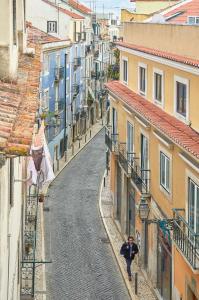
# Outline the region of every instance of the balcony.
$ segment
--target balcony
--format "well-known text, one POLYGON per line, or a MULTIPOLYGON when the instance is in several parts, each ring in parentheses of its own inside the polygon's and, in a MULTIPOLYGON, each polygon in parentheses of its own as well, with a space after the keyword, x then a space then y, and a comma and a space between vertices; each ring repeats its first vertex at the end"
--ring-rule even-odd
POLYGON ((91 71, 91 78, 97 80, 100 78, 100 72, 98 71, 91 71))
POLYGON ((105 143, 111 152, 117 152, 118 150, 118 136, 120 135, 116 134, 112 134, 111 131, 111 127, 105 127, 105 143))
POLYGON ((85 48, 85 54, 86 56, 90 54, 92 51, 92 46, 90 45, 86 45, 85 48))
POLYGON ((122 167, 128 176, 129 175, 131 174, 131 157, 132 157, 134 153, 130 153, 126 151, 127 147, 126 143, 119 143, 119 161, 122 167))
POLYGON ((76 69, 81 66, 81 57, 78 57, 74 58, 74 69, 76 69))
POLYGON ((190 226, 185 220, 185 210, 183 209, 173 209, 174 214, 173 233, 173 239, 176 245, 190 265, 194 271, 199 271, 199 234, 196 234, 190 226))
POLYGON ((54 75, 55 81, 58 81, 64 78, 64 67, 56 67, 54 70, 54 75))
POLYGON ((75 84, 72 86, 73 98, 77 96, 79 93, 80 86, 77 84, 75 84))
POLYGON ((150 191, 149 187, 150 181, 150 170, 148 169, 143 169, 139 166, 138 162, 138 158, 134 156, 131 157, 131 178, 139 190, 142 194, 148 194, 150 191))
POLYGON ((99 50, 96 50, 94 53, 94 59, 97 59, 99 56, 99 50))

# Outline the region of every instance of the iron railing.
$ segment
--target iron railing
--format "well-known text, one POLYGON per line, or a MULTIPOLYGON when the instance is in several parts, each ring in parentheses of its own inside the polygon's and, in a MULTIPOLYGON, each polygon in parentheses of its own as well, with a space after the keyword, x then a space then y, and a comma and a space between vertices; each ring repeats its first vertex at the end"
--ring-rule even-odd
POLYGON ((54 75, 55 81, 58 81, 64 78, 64 67, 56 67, 54 70, 54 75))
POLYGON ((184 256, 195 271, 199 269, 199 234, 196 234, 192 228, 190 226, 185 220, 185 210, 183 209, 173 209, 174 214, 173 233, 173 239, 176 245, 181 251, 184 256))
POLYGON ((111 152, 117 152, 118 150, 118 136, 120 135, 111 133, 112 127, 105 127, 105 143, 111 152))
POLYGON ((74 68, 76 69, 81 66, 81 57, 78 57, 74 58, 74 68))
POLYGON ((79 94, 80 86, 79 84, 73 84, 72 89, 73 93, 73 97, 75 97, 79 94))
POLYGON ((131 161, 134 154, 135 153, 131 153, 127 151, 127 144, 125 143, 119 143, 119 161, 121 165, 127 174, 131 174, 131 161))
POLYGON ((138 157, 136 157, 135 155, 131 157, 131 178, 136 185, 139 190, 142 194, 148 194, 150 189, 149 190, 150 184, 150 170, 148 169, 143 169, 139 166, 138 161, 138 157))

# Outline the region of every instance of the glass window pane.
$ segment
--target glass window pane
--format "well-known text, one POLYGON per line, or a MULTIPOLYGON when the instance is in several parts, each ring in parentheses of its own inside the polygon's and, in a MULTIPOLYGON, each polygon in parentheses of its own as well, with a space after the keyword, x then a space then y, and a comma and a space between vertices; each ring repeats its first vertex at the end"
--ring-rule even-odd
POLYGON ((187 102, 186 96, 187 88, 185 84, 178 82, 176 82, 177 96, 177 100, 176 98, 177 104, 177 112, 185 117, 186 117, 186 100, 187 102))
POLYGON ((190 227, 194 230, 194 218, 195 202, 195 189, 193 181, 189 179, 189 202, 188 200, 189 204, 189 211, 188 216, 189 214, 189 221, 188 219, 190 227))

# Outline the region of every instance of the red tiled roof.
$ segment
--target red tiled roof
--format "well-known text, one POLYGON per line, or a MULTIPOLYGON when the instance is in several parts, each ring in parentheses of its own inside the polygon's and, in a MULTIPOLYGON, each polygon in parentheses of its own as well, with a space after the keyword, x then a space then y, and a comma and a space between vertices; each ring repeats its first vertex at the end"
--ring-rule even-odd
POLYGON ((163 58, 180 63, 188 65, 194 67, 199 68, 199 60, 194 59, 175 54, 168 52, 150 48, 142 46, 136 45, 130 43, 122 42, 117 42, 116 44, 119 46, 138 51, 145 53, 163 58))
POLYGON ((117 81, 112 81, 108 83, 107 82, 106 86, 110 92, 120 99, 130 107, 141 116, 142 116, 154 126, 171 139, 175 143, 186 150, 199 159, 199 133, 198 133, 187 125, 167 113, 152 103, 141 96, 137 94, 121 83, 117 81))
POLYGON ((57 42, 62 41, 62 40, 58 38, 48 34, 43 31, 31 25, 31 23, 27 22, 27 26, 28 36, 27 35, 28 42, 39 43, 46 43, 57 42))
POLYGON ((75 19, 84 19, 84 17, 76 13, 74 13, 70 11, 59 6, 59 7, 55 4, 48 0, 41 0, 44 2, 54 7, 58 10, 71 17, 75 19))
POLYGON ((171 10, 163 16, 167 18, 172 16, 179 12, 181 12, 181 14, 175 16, 166 22, 173 23, 178 23, 183 24, 187 23, 187 17, 190 16, 199 16, 199 1, 197 0, 192 0, 192 1, 187 3, 183 3, 179 6, 178 7, 171 10))
POLYGON ((92 13, 92 10, 81 3, 80 4, 78 0, 68 0, 68 4, 75 9, 81 12, 81 13, 90 14, 92 13))
POLYGON ((15 83, 7 83, 0 80, 0 151, 12 154, 25 155, 29 154, 30 146, 32 142, 32 137, 35 121, 35 114, 37 110, 39 102, 38 101, 38 94, 40 70, 40 53, 38 48, 36 48, 34 57, 27 55, 21 55, 19 60, 18 75, 17 79, 15 83))

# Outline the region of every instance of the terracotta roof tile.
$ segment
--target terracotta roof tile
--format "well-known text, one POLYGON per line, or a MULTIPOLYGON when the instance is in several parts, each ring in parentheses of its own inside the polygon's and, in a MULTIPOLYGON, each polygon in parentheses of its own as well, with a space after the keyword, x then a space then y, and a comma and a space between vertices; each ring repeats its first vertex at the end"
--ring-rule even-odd
POLYGON ((0 81, 0 151, 7 153, 21 155, 28 155, 31 143, 32 143, 32 137, 35 121, 35 114, 39 106, 38 96, 39 80, 41 68, 40 60, 41 50, 40 46, 32 43, 28 45, 35 48, 35 55, 33 56, 25 54, 21 55, 19 59, 18 76, 16 82, 8 82, 0 81))
POLYGON ((163 58, 173 61, 175 61, 184 64, 194 67, 199 68, 199 60, 194 59, 171 53, 165 51, 157 50, 159 49, 154 49, 142 46, 136 45, 130 43, 122 42, 117 42, 117 45, 120 46, 130 49, 138 51, 149 54, 163 58))
POLYGON ((92 10, 86 6, 81 3, 78 2, 80 1, 74 0, 68 0, 68 4, 75 9, 81 12, 81 13, 90 14, 92 13, 92 10))
POLYGON ((193 0, 184 4, 183 1, 181 5, 178 5, 178 7, 171 10, 167 13, 163 15, 167 18, 171 17, 170 18, 167 22, 172 23, 184 24, 188 22, 187 21, 188 16, 199 16, 199 1, 197 0, 193 0), (179 15, 175 15, 178 13, 179 11, 179 15))
POLYGON ((74 12, 68 10, 61 7, 59 7, 55 4, 48 0, 41 0, 44 2, 52 6, 53 7, 54 7, 58 10, 67 15, 75 19, 84 19, 84 17, 76 13, 72 13, 74 12))
POLYGON ((199 133, 194 130, 187 125, 182 122, 174 117, 170 115, 155 105, 141 96, 137 94, 124 85, 118 81, 112 81, 108 83, 107 82, 106 86, 110 92, 127 104, 136 112, 142 116, 148 121, 155 127, 181 147, 199 159, 199 133))

